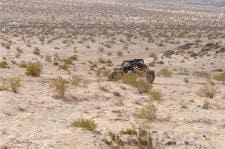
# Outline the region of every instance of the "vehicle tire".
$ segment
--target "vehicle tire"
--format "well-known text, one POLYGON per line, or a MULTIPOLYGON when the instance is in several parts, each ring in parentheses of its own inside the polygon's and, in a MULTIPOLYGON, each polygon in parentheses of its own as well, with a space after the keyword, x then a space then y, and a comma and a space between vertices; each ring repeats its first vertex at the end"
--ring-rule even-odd
POLYGON ((147 82, 152 84, 154 82, 155 78, 155 72, 151 70, 148 70, 146 76, 146 78, 147 82))

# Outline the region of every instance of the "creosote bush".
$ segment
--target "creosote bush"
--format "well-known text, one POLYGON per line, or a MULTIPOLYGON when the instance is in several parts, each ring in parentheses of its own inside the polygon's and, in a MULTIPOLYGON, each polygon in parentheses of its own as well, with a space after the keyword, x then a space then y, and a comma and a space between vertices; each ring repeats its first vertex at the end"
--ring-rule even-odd
POLYGON ((74 127, 78 127, 83 128, 90 131, 94 131, 97 127, 97 125, 94 121, 89 119, 85 119, 81 118, 81 119, 76 120, 72 122, 72 126, 74 127))
POLYGON ((17 93, 20 86, 21 86, 21 82, 20 78, 12 78, 9 80, 9 84, 11 89, 14 93, 17 93))
POLYGON ((39 77, 42 71, 42 64, 41 66, 40 62, 28 62, 26 69, 26 75, 30 76, 39 77))

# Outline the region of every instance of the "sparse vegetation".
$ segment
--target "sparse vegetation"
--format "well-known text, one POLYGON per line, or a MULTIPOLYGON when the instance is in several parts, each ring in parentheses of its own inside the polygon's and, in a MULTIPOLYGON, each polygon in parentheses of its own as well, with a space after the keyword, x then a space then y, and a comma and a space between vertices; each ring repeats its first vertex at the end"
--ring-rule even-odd
POLYGON ((103 142, 108 145, 111 146, 118 148, 132 147, 143 148, 154 149, 159 148, 158 145, 153 145, 153 138, 152 133, 151 133, 149 128, 147 127, 141 127, 137 128, 133 127, 134 128, 128 128, 124 130, 122 130, 118 133, 111 132, 108 132, 107 136, 103 138, 103 142))
POLYGON ((215 80, 223 82, 224 85, 225 83, 225 72, 222 73, 218 74, 217 74, 212 77, 215 79, 215 80))
POLYGON ((57 97, 64 97, 65 93, 69 86, 69 84, 68 80, 65 79, 61 77, 56 78, 58 79, 54 79, 53 84, 53 86, 57 95, 57 97))
POLYGON ((21 82, 20 78, 11 78, 9 82, 10 82, 10 86, 11 90, 15 93, 17 93, 20 86, 21 86, 21 82))
POLYGON ((210 78, 211 76, 208 72, 202 71, 197 71, 193 73, 194 76, 199 77, 206 78, 210 78))
POLYGON ((0 9, 0 17, 1 23, 0 38, 0 111, 1 143, 6 143, 7 147, 2 148, 43 148, 43 142, 47 147, 82 148, 120 148, 159 149, 156 141, 162 141, 166 148, 196 148, 200 147, 213 148, 210 141, 216 139, 216 147, 225 148, 223 142, 225 132, 223 122, 225 118, 223 114, 225 97, 224 88, 225 38, 225 15, 214 8, 209 12, 205 9, 198 10, 201 6, 193 9, 185 6, 173 8, 165 3, 162 8, 159 1, 156 8, 153 4, 143 6, 141 1, 133 0, 106 0, 83 1, 79 0, 54 0, 3 0, 0 9), (134 59, 144 59, 145 66, 136 65, 129 69, 129 64, 123 63, 125 67, 118 66, 123 61, 134 59), (18 27, 8 26, 9 23, 19 23, 18 27), (155 75, 153 71, 158 72, 155 81, 150 81, 155 75), (183 129, 190 125, 198 129, 183 129), (143 121, 149 128, 140 125, 143 121), (103 136, 105 145, 101 142, 103 136), (70 120, 72 116, 78 118, 70 120), (31 136, 25 140, 24 136, 31 136), (210 82, 205 84, 206 79, 210 82), (212 128, 209 133, 208 128, 212 128))
POLYGON ((150 96, 150 100, 151 99, 155 101, 159 101, 162 100, 162 93, 158 90, 153 89, 148 92, 150 96))
POLYGON ((38 55, 40 55, 40 49, 37 47, 36 46, 33 52, 33 54, 38 55))
POLYGON ((217 90, 216 90, 215 86, 209 83, 210 84, 207 84, 201 87, 199 91, 199 95, 204 97, 213 98, 216 94, 217 90))
POLYGON ((80 119, 74 121, 72 124, 73 127, 78 127, 83 128, 90 131, 94 131, 97 127, 97 125, 93 120, 80 118, 80 119))
POLYGON ((128 84, 138 89, 139 93, 147 93, 150 89, 151 91, 152 85, 145 81, 142 76, 141 74, 137 74, 134 73, 130 74, 124 74, 121 79, 125 84, 128 84))
POLYGON ((6 61, 2 61, 1 63, 0 61, 0 68, 9 68, 8 63, 6 61))
POLYGON ((136 116, 141 119, 146 119, 150 121, 152 121, 156 119, 156 109, 154 104, 150 103, 146 105, 145 105, 143 108, 139 109, 135 112, 135 116, 136 116))
POLYGON ((42 66, 40 62, 28 62, 26 69, 26 75, 30 76, 39 77, 42 71, 42 66))
POLYGON ((164 68, 160 70, 158 74, 159 76, 168 77, 172 77, 173 73, 169 70, 167 69, 169 68, 164 68))

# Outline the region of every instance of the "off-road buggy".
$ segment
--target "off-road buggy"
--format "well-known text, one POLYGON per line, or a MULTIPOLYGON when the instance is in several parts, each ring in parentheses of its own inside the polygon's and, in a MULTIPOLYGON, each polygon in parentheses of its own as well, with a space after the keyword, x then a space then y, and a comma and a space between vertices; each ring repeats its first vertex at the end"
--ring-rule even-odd
POLYGON ((115 68, 114 69, 112 73, 108 76, 109 81, 116 81, 121 79, 125 74, 134 73, 138 73, 143 75, 144 74, 146 78, 146 79, 149 83, 153 83, 155 78, 155 72, 151 70, 149 70, 148 66, 145 64, 143 59, 134 59, 130 60, 127 60, 122 62, 121 67, 115 68))

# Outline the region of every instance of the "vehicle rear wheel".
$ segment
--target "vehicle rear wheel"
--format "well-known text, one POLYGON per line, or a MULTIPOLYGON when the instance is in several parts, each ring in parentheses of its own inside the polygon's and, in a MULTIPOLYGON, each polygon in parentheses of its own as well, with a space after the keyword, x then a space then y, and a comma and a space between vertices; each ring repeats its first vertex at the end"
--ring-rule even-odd
POLYGON ((146 75, 146 80, 149 81, 147 82, 152 84, 154 82, 155 78, 155 72, 151 70, 149 70, 146 75))

